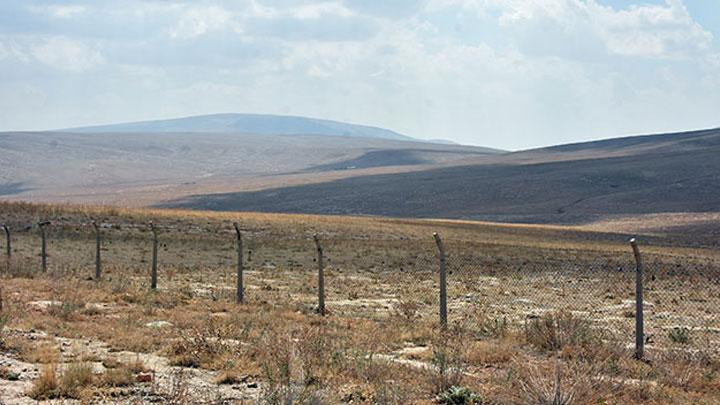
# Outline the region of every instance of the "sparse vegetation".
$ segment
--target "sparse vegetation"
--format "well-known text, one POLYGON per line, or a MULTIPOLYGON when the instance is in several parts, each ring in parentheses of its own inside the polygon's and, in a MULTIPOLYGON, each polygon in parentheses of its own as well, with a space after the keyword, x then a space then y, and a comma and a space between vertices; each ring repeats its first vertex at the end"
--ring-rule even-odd
POLYGON ((686 344, 690 342, 690 332, 688 328, 682 327, 675 327, 668 332, 670 340, 675 343, 682 344, 686 344))
MULTIPOLYGON (((648 344, 649 363, 635 361, 626 345, 632 341, 632 318, 624 318, 633 285, 617 258, 628 249, 599 235, 554 229, 414 221, 249 214, 241 215, 247 245, 254 253, 246 262, 246 305, 233 304, 234 260, 232 233, 223 233, 231 214, 37 206, 9 204, 1 212, 21 224, 52 215, 68 223, 84 224, 90 216, 119 226, 105 234, 103 281, 93 281, 92 233, 79 226, 55 225, 49 232, 49 274, 37 273, 37 234, 17 232, 15 274, 2 276, 5 308, 13 311, 3 331, 6 344, 1 355, 30 365, 8 367, 4 374, 17 373, 21 381, 29 379, 23 369, 40 368, 28 393, 33 398, 79 398, 91 402, 111 399, 184 403, 223 400, 308 403, 636 403, 714 403, 720 394, 720 369, 708 343, 716 337, 695 327, 684 345, 666 333, 651 336, 657 343, 648 344), (444 331, 438 327, 435 248, 428 234, 440 228, 448 247, 450 326, 444 331), (327 255, 326 302, 331 314, 323 318, 314 312, 316 293, 314 247, 309 237, 315 231, 322 232, 327 255), (161 227, 159 291, 148 293, 148 234, 143 225, 151 218, 161 227), (551 253, 554 261, 574 264, 568 274, 546 271, 551 253), (577 268, 592 268, 592 272, 572 273, 577 268)), ((647 293, 649 322, 677 322, 651 316, 681 304, 683 311, 707 314, 711 298, 691 280, 679 285, 662 284, 670 277, 660 277, 647 293), (693 288, 692 299, 674 304, 658 292, 666 288, 693 288)), ((671 257, 662 256, 664 249, 648 247, 646 261, 679 272, 671 260, 707 262, 717 257, 717 252, 673 247, 671 257)))
POLYGON ((468 388, 453 386, 438 396, 438 401, 440 404, 451 405, 468 405, 481 404, 482 402, 480 396, 468 388))
POLYGON ((569 346, 587 346, 593 344, 600 344, 600 340, 588 320, 582 319, 567 312, 560 312, 556 313, 545 313, 541 317, 533 319, 527 321, 524 329, 527 342, 538 349, 545 351, 557 351, 569 346))

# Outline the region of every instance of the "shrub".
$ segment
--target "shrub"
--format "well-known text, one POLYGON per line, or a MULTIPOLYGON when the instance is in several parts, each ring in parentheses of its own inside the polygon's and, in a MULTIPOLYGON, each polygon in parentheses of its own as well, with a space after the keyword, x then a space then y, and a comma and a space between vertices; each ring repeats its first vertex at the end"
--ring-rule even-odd
POLYGON ((59 382, 60 394, 62 397, 73 398, 79 398, 82 390, 87 387, 92 385, 94 378, 92 365, 89 363, 72 363, 64 370, 59 382))
POLYGON ((690 339, 690 332, 688 328, 682 327, 675 327, 668 332, 668 336, 673 343, 681 344, 685 344, 689 343, 690 339))
POLYGON ((92 367, 89 363, 73 363, 67 366, 59 378, 57 376, 57 366, 54 362, 44 366, 39 376, 35 381, 32 388, 28 394, 31 398, 38 400, 44 400, 58 398, 79 398, 83 389, 92 385, 94 381, 94 377, 92 367))
POLYGON ((466 369, 465 354, 466 350, 464 338, 456 331, 452 330, 443 332, 435 339, 432 346, 433 350, 433 355, 431 362, 434 371, 431 382, 437 394, 445 391, 454 386, 459 386, 462 381, 466 369))
POLYGON ((5 326, 9 323, 10 318, 8 314, 6 312, 4 313, 0 312, 0 349, 4 349, 6 348, 6 344, 5 340, 6 336, 5 326))
POLYGON ((37 379, 35 380, 31 389, 27 394, 30 397, 36 400, 45 400, 55 398, 59 395, 56 374, 56 363, 44 365, 37 379))
POLYGON ((438 396, 438 402, 442 404, 451 405, 462 405, 481 404, 482 402, 480 396, 468 388, 464 387, 453 386, 438 396))
POLYGON ((568 346, 587 346, 598 341, 597 337, 588 320, 579 318, 567 312, 559 312, 557 313, 546 313, 542 317, 526 322, 524 331, 526 340, 528 343, 540 350, 547 351, 556 351, 568 346))
POLYGON ((133 373, 129 366, 123 364, 121 367, 109 369, 108 368, 102 377, 102 385, 112 387, 123 387, 132 385, 134 381, 133 377, 133 373))

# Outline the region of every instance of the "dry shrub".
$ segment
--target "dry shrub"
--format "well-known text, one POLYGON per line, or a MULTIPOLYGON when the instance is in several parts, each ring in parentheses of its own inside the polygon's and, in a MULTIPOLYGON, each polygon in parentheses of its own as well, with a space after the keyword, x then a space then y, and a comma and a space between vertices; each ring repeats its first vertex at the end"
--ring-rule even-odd
POLYGON ((417 302, 413 300, 407 300, 401 299, 394 307, 394 312, 396 316, 406 322, 412 322, 418 318, 421 305, 417 302))
MULTIPOLYGON (((265 338, 266 345, 261 349, 273 355, 264 358, 261 365, 265 383, 262 398, 262 403, 273 404, 287 404, 291 403, 314 404, 326 403, 320 394, 319 389, 313 376, 317 371, 317 367, 323 363, 322 358, 315 358, 318 350, 322 350, 323 342, 319 345, 306 342, 304 348, 309 352, 302 356, 298 355, 299 338, 293 338, 291 331, 271 331, 270 335, 265 338)), ((306 337, 312 336, 316 332, 310 331, 306 337)))
POLYGON ((118 367, 120 368, 107 369, 103 375, 101 383, 103 386, 114 387, 124 387, 132 385, 134 381, 134 375, 132 371, 128 368, 124 367, 118 367))
POLYGON ((169 349, 171 364, 179 366, 196 368, 200 367, 209 368, 218 368, 221 364, 224 358, 230 356, 234 352, 238 345, 230 342, 236 342, 227 337, 234 333, 224 327, 228 325, 221 324, 220 321, 211 318, 201 325, 191 325, 180 333, 180 337, 172 343, 169 349))
POLYGON ((62 397, 73 398, 80 398, 82 390, 92 385, 94 381, 93 369, 91 364, 83 362, 84 363, 72 363, 67 366, 63 372, 59 381, 60 394, 62 397))
POLYGON ((473 341, 468 344, 465 356, 468 363, 474 365, 499 365, 507 363, 512 359, 519 349, 513 339, 507 338, 501 340, 481 341, 473 341))
POLYGON ((300 365, 300 374, 299 378, 304 385, 316 385, 321 386, 327 383, 328 379, 340 372, 346 367, 346 355, 345 351, 340 344, 341 339, 333 333, 332 328, 324 324, 303 327, 298 331, 297 336, 294 340, 296 343, 296 351, 300 365))
POLYGON ((77 312, 82 306, 81 304, 75 301, 66 300, 50 306, 48 313, 52 316, 58 317, 64 321, 70 321, 77 312))
POLYGON ((94 381, 94 377, 92 367, 89 363, 72 363, 68 365, 58 379, 57 374, 57 365, 54 363, 44 365, 39 376, 34 382, 33 387, 27 395, 32 398, 38 400, 43 400, 59 398, 72 398, 76 399, 80 398, 83 390, 93 385, 94 381))
POLYGON ((657 366, 658 381, 666 386, 678 388, 687 392, 691 391, 705 393, 712 393, 716 394, 720 393, 720 365, 709 355, 700 351, 694 351, 678 349, 660 353, 656 360, 657 366))
POLYGON ((373 404, 384 405, 399 405, 413 402, 409 399, 409 395, 406 391, 406 389, 392 380, 377 385, 374 397, 373 404))
POLYGON ((597 371, 593 368, 579 363, 563 363, 559 361, 536 364, 526 359, 518 358, 511 369, 514 377, 507 389, 507 402, 522 404, 555 405, 576 404, 605 403, 613 391, 613 384, 598 377, 597 371))
POLYGON ((10 321, 12 319, 6 309, 4 312, 0 310, 0 350, 4 350, 7 349, 7 341, 6 343, 7 336, 7 332, 5 328, 10 321))
POLYGON ((147 371, 139 357, 134 360, 129 362, 120 362, 114 359, 107 359, 103 360, 103 364, 106 368, 106 370, 102 377, 101 385, 112 387, 123 387, 132 385, 134 382, 134 375, 147 371))
POLYGON ((262 350, 273 354, 267 358, 262 359, 262 367, 264 380, 266 381, 266 387, 263 394, 264 399, 269 403, 283 403, 294 396, 292 384, 292 377, 294 354, 294 342, 289 334, 275 333, 266 337, 266 347, 262 350))
POLYGON ((215 382, 220 385, 225 384, 231 385, 246 382, 250 377, 246 374, 241 374, 236 370, 225 370, 216 377, 215 382))
POLYGON ((462 382, 467 366, 465 358, 466 348, 466 337, 460 334, 458 330, 452 329, 447 331, 442 330, 433 338, 432 347, 433 356, 431 362, 433 369, 430 379, 430 383, 433 388, 435 395, 443 392, 454 386, 460 386, 462 382))
POLYGON ((58 362, 60 357, 60 352, 57 346, 49 342, 43 342, 34 346, 31 348, 27 347, 30 351, 27 352, 23 351, 23 358, 27 361, 32 363, 49 364, 53 364, 58 362))
POLYGON ((543 351, 557 351, 569 346, 573 346, 586 347, 590 345, 601 343, 589 320, 579 318, 568 312, 558 312, 556 313, 545 313, 541 317, 527 321, 524 329, 526 341, 537 349, 543 351))
POLYGON ((56 376, 56 371, 57 365, 53 363, 49 364, 45 364, 42 368, 38 378, 35 380, 31 389, 27 394, 30 397, 36 400, 44 400, 56 398, 58 394, 58 382, 56 376))
POLYGON ((55 304, 49 306, 48 311, 50 315, 58 318, 64 321, 71 321, 79 311, 84 308, 84 302, 81 297, 83 292, 79 282, 72 282, 67 285, 62 285, 59 293, 53 295, 57 295, 57 299, 54 300, 55 304))

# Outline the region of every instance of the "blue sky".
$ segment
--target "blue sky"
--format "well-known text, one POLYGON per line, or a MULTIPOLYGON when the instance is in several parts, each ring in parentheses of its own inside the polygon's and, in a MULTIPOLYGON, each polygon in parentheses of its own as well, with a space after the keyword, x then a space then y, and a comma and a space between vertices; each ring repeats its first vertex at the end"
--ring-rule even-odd
POLYGON ((0 3, 0 130, 34 130, 222 112, 243 112, 304 115, 386 127, 424 139, 445 138, 464 143, 513 149, 633 134, 720 127, 720 0, 406 0, 384 1, 239 0, 231 2, 196 0, 98 0, 72 1, 4 0, 0 3))

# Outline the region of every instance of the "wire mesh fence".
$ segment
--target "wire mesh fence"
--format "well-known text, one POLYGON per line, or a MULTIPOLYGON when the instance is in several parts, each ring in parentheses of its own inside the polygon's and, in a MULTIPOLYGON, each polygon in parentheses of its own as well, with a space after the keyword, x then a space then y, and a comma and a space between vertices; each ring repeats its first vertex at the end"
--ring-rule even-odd
MULTIPOLYGON (((441 322, 441 252, 432 235, 409 237, 389 229, 382 234, 347 235, 329 232, 316 234, 323 253, 321 270, 313 232, 294 229, 281 234, 260 228, 243 229, 242 260, 244 302, 287 307, 303 312, 317 312, 321 298, 329 315, 363 318, 393 317, 410 322, 441 322), (324 276, 324 293, 320 295, 319 270, 324 276)), ((566 313, 588 321, 631 347, 636 333, 636 263, 631 250, 610 252, 521 246, 508 252, 488 242, 444 239, 448 325, 483 335, 521 328, 550 313, 566 313)), ((655 254, 645 255, 643 282, 644 342, 651 349, 679 345, 690 348, 720 348, 720 263, 704 258, 655 254)), ((215 300, 236 300, 238 257, 235 230, 230 223, 226 228, 178 222, 158 225, 158 289, 215 300)), ((124 288, 149 289, 153 234, 147 223, 98 223, 101 241, 102 280, 124 288)), ((59 277, 94 278, 96 262, 96 233, 91 223, 70 223, 59 220, 46 227, 48 273, 59 277)), ((6 272, 12 274, 41 272, 41 249, 39 228, 12 223, 12 258, 6 272)))

